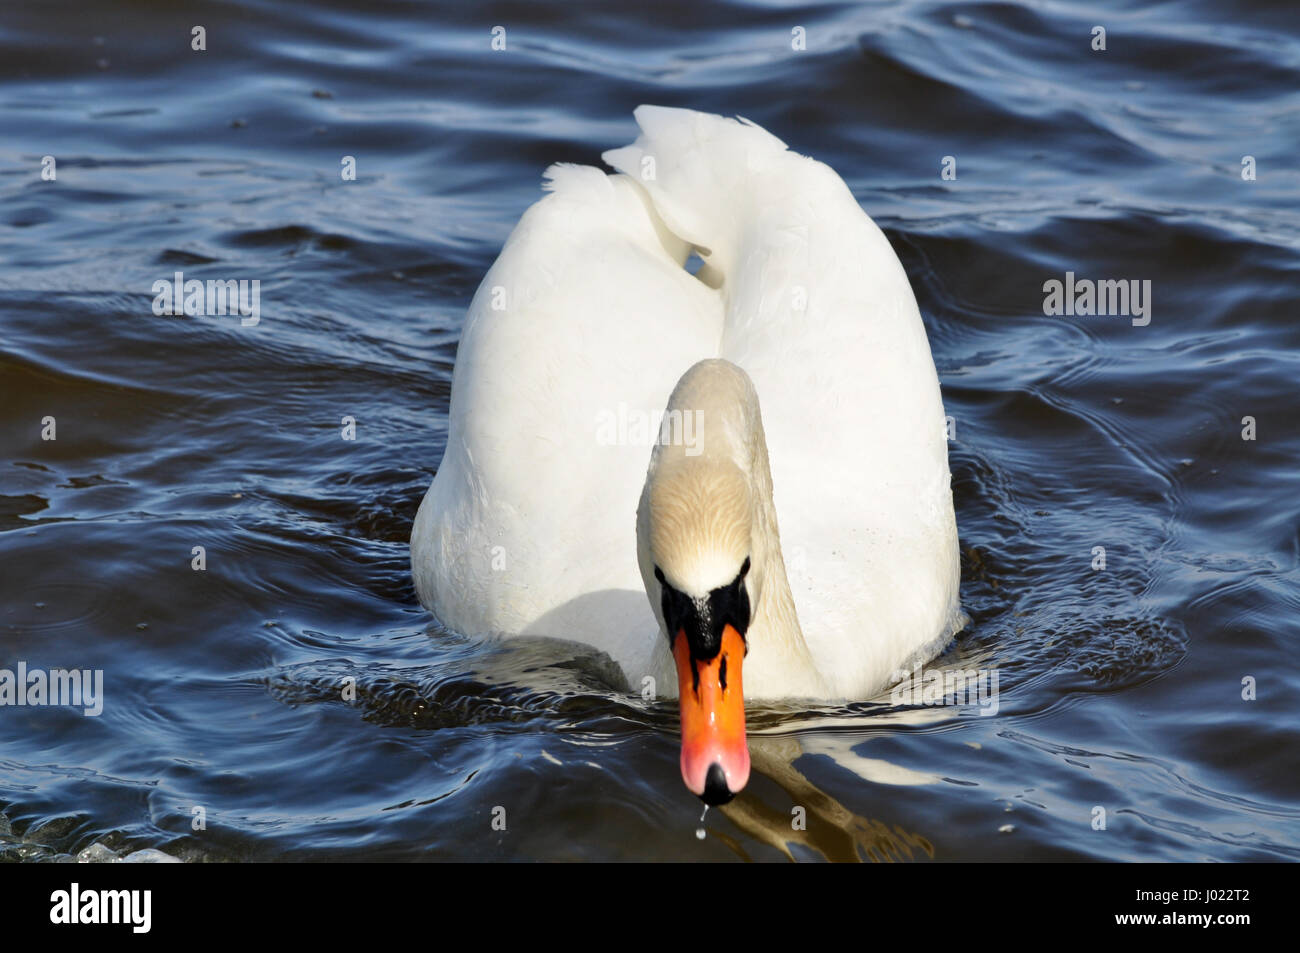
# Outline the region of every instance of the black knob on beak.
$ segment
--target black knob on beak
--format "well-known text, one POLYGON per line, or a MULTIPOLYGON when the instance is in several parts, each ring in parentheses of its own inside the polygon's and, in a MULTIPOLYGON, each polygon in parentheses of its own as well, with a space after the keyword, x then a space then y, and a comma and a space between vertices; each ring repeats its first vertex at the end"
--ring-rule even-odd
POLYGON ((700 796, 702 801, 707 805, 716 807, 728 803, 734 797, 734 793, 728 787, 724 771, 720 763, 714 762, 708 770, 704 792, 700 796))

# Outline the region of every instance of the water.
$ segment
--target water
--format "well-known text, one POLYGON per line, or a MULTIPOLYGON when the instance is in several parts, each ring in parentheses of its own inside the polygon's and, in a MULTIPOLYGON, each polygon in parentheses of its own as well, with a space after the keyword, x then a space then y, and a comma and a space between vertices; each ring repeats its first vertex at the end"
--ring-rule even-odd
POLYGON ((659 4, 653 12, 574 2, 548 11, 521 4, 240 3, 10 3, 0 18, 0 667, 103 669, 103 715, 53 708, 0 708, 0 857, 26 859, 156 850, 187 860, 292 859, 1298 859, 1297 742, 1298 500, 1300 17, 1289 3, 1072 5, 1067 3, 659 4), (753 710, 755 779, 736 804, 703 820, 678 778, 674 709, 616 689, 602 657, 558 642, 481 645, 440 629, 417 605, 408 573, 408 528, 443 451, 451 372, 464 307, 551 161, 587 162, 634 137, 630 108, 644 101, 747 116, 837 169, 892 240, 917 291, 955 431, 951 452, 969 626, 941 664, 998 668, 1000 710, 859 705, 753 710), (151 285, 179 270, 187 277, 260 279, 261 323, 153 315, 151 285), (1043 283, 1066 276, 1151 280, 1152 319, 1044 316, 1043 283), (492 52, 490 27, 507 26, 507 51, 492 52), (207 27, 207 52, 189 49, 193 25, 207 27), (1107 27, 1107 50, 1090 49, 1092 26, 1107 27), (45 155, 56 157, 57 181, 40 180, 45 155), (940 179, 943 156, 955 157, 957 179, 940 179), (791 49, 792 27, 805 27, 807 50, 791 49), (357 440, 340 439, 344 416, 355 417, 357 440), (56 418, 57 440, 40 439, 44 417, 56 418))

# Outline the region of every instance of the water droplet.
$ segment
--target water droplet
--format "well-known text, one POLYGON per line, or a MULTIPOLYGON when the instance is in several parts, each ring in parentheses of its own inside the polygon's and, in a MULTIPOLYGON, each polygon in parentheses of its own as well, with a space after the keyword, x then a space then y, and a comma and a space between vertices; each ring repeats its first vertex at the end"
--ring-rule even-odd
POLYGON ((705 839, 706 831, 704 827, 700 827, 696 829, 695 834, 698 840, 702 840, 705 839))

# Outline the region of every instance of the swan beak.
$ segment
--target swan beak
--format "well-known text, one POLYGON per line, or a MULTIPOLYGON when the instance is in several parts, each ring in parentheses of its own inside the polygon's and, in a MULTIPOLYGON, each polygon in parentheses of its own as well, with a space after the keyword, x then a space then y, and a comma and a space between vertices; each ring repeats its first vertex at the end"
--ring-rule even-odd
POLYGON ((681 772, 687 788, 711 806, 725 804, 746 785, 750 770, 750 761, 745 732, 745 718, 741 676, 745 649, 744 640, 734 627, 727 625, 724 629, 719 653, 711 661, 692 658, 685 631, 679 631, 673 644, 678 676, 682 738, 681 751, 681 772))

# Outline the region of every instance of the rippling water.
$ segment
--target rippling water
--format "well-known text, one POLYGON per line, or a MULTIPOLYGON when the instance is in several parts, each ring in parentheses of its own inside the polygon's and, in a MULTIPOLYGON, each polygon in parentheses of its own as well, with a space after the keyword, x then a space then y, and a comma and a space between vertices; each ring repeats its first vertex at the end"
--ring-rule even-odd
POLYGON ((0 25, 0 667, 103 669, 105 702, 99 718, 64 708, 0 707, 0 858, 49 860, 100 844, 120 853, 154 847, 186 860, 507 858, 512 859, 1300 859, 1296 640, 1300 610, 1300 324, 1297 320, 1300 218, 1300 15, 1290 3, 1071 4, 1067 3, 659 4, 649 13, 607 3, 499 4, 170 3, 142 2, 5 5, 0 25), (643 101, 746 116, 837 169, 895 245, 920 300, 955 434, 950 446, 970 626, 940 663, 999 671, 1000 709, 891 707, 887 698, 809 712, 772 706, 752 712, 756 774, 745 794, 695 838, 700 805, 681 788, 674 709, 617 690, 605 660, 580 646, 541 641, 485 646, 440 629, 417 605, 409 577, 408 528, 443 451, 452 365, 465 305, 552 161, 588 162, 635 137, 630 109, 643 101), (154 315, 152 285, 179 270, 187 277, 261 280, 261 322, 154 315), (1152 318, 1044 316, 1044 282, 1066 276, 1150 280, 1152 318), (794 805, 808 807, 807 831, 790 830, 794 805), (191 50, 192 26, 206 27, 207 51, 191 50), (342 156, 356 157, 357 181, 341 180, 342 156), (506 27, 506 50, 490 49, 494 25, 506 27), (355 417, 357 440, 339 438, 343 417, 355 417))

